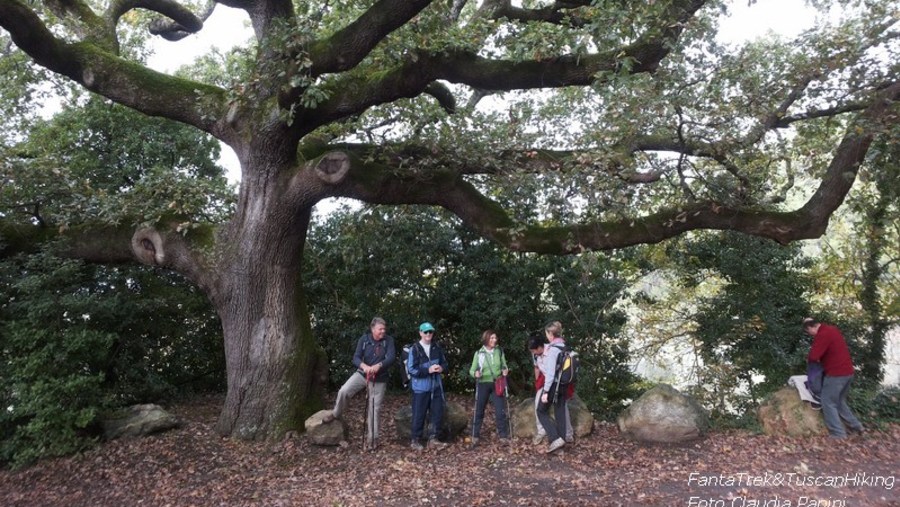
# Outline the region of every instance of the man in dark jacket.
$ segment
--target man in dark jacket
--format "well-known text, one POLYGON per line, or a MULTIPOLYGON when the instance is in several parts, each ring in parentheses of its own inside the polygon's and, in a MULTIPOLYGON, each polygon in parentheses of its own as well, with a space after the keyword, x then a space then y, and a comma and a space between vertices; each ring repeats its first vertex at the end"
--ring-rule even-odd
POLYGON ((332 413, 323 418, 326 423, 342 416, 350 399, 363 388, 369 388, 373 413, 368 416, 365 449, 374 450, 379 434, 380 413, 389 375, 389 367, 394 363, 396 355, 394 339, 386 333, 386 321, 376 316, 371 322, 369 331, 359 338, 353 358, 353 364, 358 368, 339 390, 332 413))
POLYGON ((824 377, 821 394, 821 403, 824 420, 831 436, 835 438, 845 438, 847 435, 844 424, 852 431, 862 433, 863 427, 851 410, 847 402, 850 386, 854 373, 854 368, 845 339, 835 326, 820 323, 810 317, 803 321, 804 332, 814 337, 808 357, 808 361, 821 363, 824 370, 824 377))
POLYGON ((411 377, 412 399, 411 446, 415 451, 424 449, 421 440, 424 431, 426 415, 430 415, 430 429, 427 447, 440 450, 448 445, 438 439, 443 422, 445 406, 445 397, 442 381, 442 375, 448 368, 448 363, 441 347, 433 341, 435 329, 431 323, 425 322, 419 326, 420 341, 414 345, 410 352, 405 366, 411 377))

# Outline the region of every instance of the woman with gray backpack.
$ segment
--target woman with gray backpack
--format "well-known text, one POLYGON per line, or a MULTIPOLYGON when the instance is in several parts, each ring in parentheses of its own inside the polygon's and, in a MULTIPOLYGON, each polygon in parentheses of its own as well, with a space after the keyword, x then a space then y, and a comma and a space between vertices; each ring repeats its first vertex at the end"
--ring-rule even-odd
POLYGON ((574 372, 578 363, 573 359, 562 335, 562 323, 555 321, 545 325, 545 334, 550 343, 545 349, 544 358, 540 365, 541 371, 545 379, 541 391, 541 397, 537 412, 537 416, 547 435, 549 443, 546 453, 552 453, 565 446, 566 426, 566 405, 569 386, 574 380, 574 372), (563 379, 563 363, 569 368, 568 374, 572 377, 563 379), (554 413, 552 420, 549 411, 552 405, 554 413))
POLYGON ((474 355, 469 372, 470 376, 475 379, 475 410, 473 424, 472 447, 476 446, 480 438, 480 432, 488 399, 493 401, 496 428, 501 441, 508 441, 510 437, 510 428, 508 416, 505 404, 507 397, 507 383, 508 367, 505 356, 499 347, 497 334, 493 330, 489 329, 483 332, 481 338, 482 346, 474 355))

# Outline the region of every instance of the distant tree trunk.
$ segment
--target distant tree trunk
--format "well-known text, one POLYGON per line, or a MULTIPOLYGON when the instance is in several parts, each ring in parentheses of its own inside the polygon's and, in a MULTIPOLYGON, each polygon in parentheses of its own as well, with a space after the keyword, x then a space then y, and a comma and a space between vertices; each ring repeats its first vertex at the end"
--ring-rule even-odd
POLYGON ((882 380, 885 348, 885 338, 889 325, 884 319, 878 285, 883 273, 881 259, 886 243, 885 232, 886 228, 885 219, 887 212, 888 200, 883 188, 879 188, 879 195, 871 209, 867 210, 865 237, 866 258, 862 273, 862 287, 860 295, 860 303, 867 317, 869 327, 863 348, 857 363, 860 368, 860 377, 866 383, 878 384, 882 380))
POLYGON ((277 187, 279 178, 258 178, 242 184, 242 199, 225 241, 219 275, 220 285, 215 303, 223 324, 227 373, 227 396, 217 427, 218 433, 245 439, 281 438, 287 430, 302 430, 304 418, 322 406, 321 377, 325 364, 324 353, 313 338, 307 304, 301 278, 302 258, 311 212, 309 207, 297 211, 282 200, 284 192, 277 187))

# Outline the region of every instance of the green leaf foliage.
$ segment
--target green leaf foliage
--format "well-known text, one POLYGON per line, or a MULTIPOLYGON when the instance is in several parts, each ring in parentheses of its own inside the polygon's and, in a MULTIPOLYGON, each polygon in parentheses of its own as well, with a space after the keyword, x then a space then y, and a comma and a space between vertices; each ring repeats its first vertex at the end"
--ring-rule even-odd
POLYGON ((234 196, 224 177, 222 168, 215 163, 220 151, 218 143, 210 137, 170 120, 149 117, 91 95, 81 106, 78 100, 48 120, 39 121, 28 131, 26 139, 0 152, 0 182, 0 209, 14 219, 45 226, 67 226, 88 220, 109 224, 155 224, 166 218, 180 219, 186 228, 199 222, 218 223, 232 212, 234 196))
POLYGON ((811 263, 800 251, 798 246, 782 247, 773 242, 742 235, 725 233, 700 235, 673 247, 673 256, 681 264, 686 283, 698 284, 713 276, 721 277, 725 283, 716 294, 698 300, 695 317, 698 352, 705 366, 696 390, 712 407, 716 415, 724 415, 735 409, 740 415, 757 404, 764 396, 780 387, 789 376, 804 373, 810 341, 800 327, 801 319, 812 314, 807 294, 812 287, 812 281, 806 273, 811 263))
MULTIPOLYGON (((222 388, 224 376, 224 357, 219 320, 203 293, 176 274, 156 272, 150 268, 89 265, 56 257, 53 243, 46 243, 34 254, 0 259, 0 417, 0 463, 20 465, 41 457, 66 454, 89 447, 97 435, 97 420, 107 408, 142 402, 161 401, 191 391, 222 388)), ((54 229, 91 221, 100 224, 158 223, 163 217, 178 219, 183 231, 200 222, 220 222, 230 211, 235 199, 215 161, 220 146, 210 138, 173 122, 144 116, 95 97, 82 97, 51 118, 31 122, 25 137, 0 148, 0 218, 9 226, 54 229)))
POLYGON ((42 253, 0 262, 0 310, 0 402, 4 409, 0 414, 0 462, 20 465, 41 457, 63 455, 88 447, 97 437, 97 419, 105 409, 140 402, 160 401, 188 391, 221 388, 224 375, 224 357, 218 320, 203 296, 175 276, 160 277, 144 267, 124 269, 92 266, 42 253))

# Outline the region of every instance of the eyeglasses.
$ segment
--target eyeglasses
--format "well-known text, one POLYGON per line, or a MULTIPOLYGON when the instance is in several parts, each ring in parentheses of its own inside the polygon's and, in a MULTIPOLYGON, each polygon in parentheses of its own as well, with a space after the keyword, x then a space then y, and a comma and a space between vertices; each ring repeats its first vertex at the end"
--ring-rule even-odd
POLYGON ((423 331, 424 334, 432 334, 435 332, 432 330, 428 330, 430 331, 423 331))

